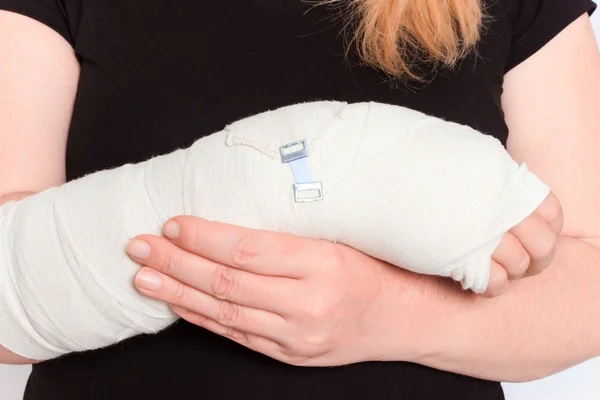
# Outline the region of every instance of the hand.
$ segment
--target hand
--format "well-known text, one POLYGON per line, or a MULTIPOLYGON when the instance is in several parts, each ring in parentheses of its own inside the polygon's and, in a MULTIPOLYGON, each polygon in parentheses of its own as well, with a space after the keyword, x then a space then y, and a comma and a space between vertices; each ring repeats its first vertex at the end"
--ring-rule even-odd
POLYGON ((393 296, 396 307, 409 291, 390 290, 384 286, 390 279, 388 273, 411 274, 372 258, 346 246, 283 234, 247 229, 186 216, 174 218, 165 224, 164 234, 172 240, 150 235, 139 235, 127 248, 131 257, 144 266, 136 276, 135 285, 142 294, 169 303, 174 312, 186 320, 278 360, 294 365, 315 366, 331 366, 376 359, 390 355, 379 335, 386 332, 386 326, 404 315, 403 309, 397 307, 384 313, 380 297, 393 296))
POLYGON ((492 256, 489 285, 484 295, 488 297, 493 297, 503 294, 509 288, 509 281, 539 274, 553 261, 555 246, 563 225, 563 213, 559 200, 552 192, 537 209, 529 217, 505 234, 492 256))

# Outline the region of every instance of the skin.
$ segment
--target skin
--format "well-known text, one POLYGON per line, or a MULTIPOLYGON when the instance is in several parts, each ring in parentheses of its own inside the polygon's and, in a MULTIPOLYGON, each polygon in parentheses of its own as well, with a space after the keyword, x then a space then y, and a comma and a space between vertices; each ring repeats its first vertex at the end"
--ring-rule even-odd
MULTIPOLYGON (((65 157, 67 137, 79 76, 80 67, 72 48, 61 36, 43 24, 13 13, 0 11, 0 200, 0 204, 9 201, 65 183, 65 157)), ((26 364, 34 361, 16 355, 0 346, 0 363, 15 364, 26 364)))
MULTIPOLYGON (((397 276, 409 277, 410 273, 369 257, 351 248, 323 241, 295 237, 290 235, 247 229, 182 215, 171 220, 164 227, 165 238, 148 235, 140 236, 128 246, 129 255, 136 261, 146 266, 136 276, 136 285, 142 294, 171 303, 174 311, 188 321, 230 338, 255 350, 287 363, 306 366, 332 366, 364 361, 384 359, 388 349, 376 343, 392 315, 380 313, 379 308, 387 302, 391 287, 386 284, 387 279, 397 276), (376 345, 379 353, 372 353, 376 345)), ((407 348, 398 360, 415 360, 418 355, 407 348)), ((401 291, 394 290, 394 297, 406 304, 406 287, 401 291)))
MULTIPOLYGON (((494 375, 497 362, 472 354, 473 347, 459 346, 464 352, 442 346, 451 338, 464 342, 466 337, 458 320, 448 321, 448 312, 460 312, 473 319, 487 317, 507 321, 507 309, 479 312, 480 305, 501 302, 462 292, 446 281, 412 274, 368 257, 348 247, 284 235, 244 230, 240 228, 177 216, 181 234, 175 242, 157 237, 141 236, 152 245, 149 257, 139 262, 150 267, 141 271, 163 271, 163 289, 146 294, 189 309, 180 313, 183 317, 283 361, 298 365, 337 365, 363 360, 391 359, 412 361, 465 373, 465 364, 476 364, 481 368, 470 375, 494 375), (263 296, 256 296, 256 288, 273 278, 286 279, 295 283, 291 293, 263 292, 263 296), (212 252, 204 248, 188 247, 183 243, 208 231, 212 234, 204 240, 229 240, 230 247, 218 247, 212 252), (451 334, 444 338, 434 337, 441 328, 430 324, 438 314, 451 334), (236 294, 236 288, 241 288, 240 273, 249 278, 248 291, 236 294), (285 334, 298 338, 299 346, 291 347, 282 338, 285 334), (248 319, 251 314, 273 329, 261 329, 257 320, 248 319), (277 268, 303 274, 288 278, 277 268), (232 312, 250 306, 256 313, 232 312), (426 341, 427 335, 414 335, 424 329, 434 335, 426 341), (206 275, 208 264, 214 267, 213 277, 206 275), (279 304, 282 310, 269 310, 270 304, 279 304), (189 260, 178 264, 166 261, 177 259, 189 260), (197 296, 196 301, 186 302, 188 295, 197 296), (225 290, 210 282, 224 282, 225 290), (312 251, 295 253, 294 248, 312 251), (168 287, 176 289, 170 298, 168 287), (231 279, 226 271, 236 271, 231 279), (311 302, 296 300, 313 298, 311 302), (485 372, 486 362, 492 365, 485 372), (411 320, 410 327, 402 322, 411 320)), ((7 127, 0 127, 0 168, 19 168, 26 180, 1 181, 0 193, 35 192, 64 182, 64 146, 78 75, 78 69, 72 50, 56 33, 26 18, 0 12, 0 53, 17 54, 26 68, 18 60, 0 64, 0 86, 8 88, 3 111, 12 116, 7 127), (22 87, 13 83, 26 80, 40 61, 57 63, 35 84, 26 84, 29 94, 43 92, 40 106, 32 111, 22 87), (57 156, 40 159, 47 168, 37 168, 22 160, 14 150, 33 160, 31 155, 47 151, 57 156), (50 132, 41 130, 26 117, 36 111, 44 121, 52 121, 50 132), (47 46, 51 42, 50 50, 38 54, 36 48, 47 46), (4 153, 12 155, 9 161, 4 161, 4 153), (5 102, 12 94, 16 101, 5 102)), ((553 260, 554 242, 562 224, 562 214, 556 198, 550 197, 528 223, 511 231, 513 236, 503 241, 493 258, 510 279, 539 272, 553 260), (542 244, 529 238, 546 237, 542 244), (530 262, 526 269, 521 262, 527 258, 530 262)), ((32 363, 0 347, 0 363, 32 363)), ((499 292, 509 290, 501 299, 512 296, 517 283, 503 283, 499 292)), ((573 251, 567 246, 567 256, 559 245, 556 254, 573 260, 573 251)), ((497 342, 486 342, 492 346, 502 346, 503 337, 493 337, 497 342)), ((587 146, 593 146, 593 135, 585 135, 587 146)), ((555 343, 562 343, 569 332, 563 337, 555 337, 555 343)), ((535 172, 544 172, 542 159, 535 172)), ((573 363, 571 358, 564 356, 563 364, 573 363)), ((477 335, 483 342, 492 335, 477 335)), ((516 280, 523 284, 536 278, 516 280)), ((536 311, 525 307, 522 314, 536 311)), ((595 353, 588 345, 585 354, 595 353)), ((591 258, 598 255, 586 248, 591 258)), ((512 138, 515 125, 510 123, 512 138)), ((507 327, 515 330, 515 322, 507 327)), ((488 326, 478 320, 478 326, 488 326)), ((550 268, 557 264, 556 257, 550 268)), ((579 247, 585 242, 577 240, 579 247)))
MULTIPOLYGON (((600 354, 600 299, 597 293, 600 278, 600 160, 597 154, 600 143, 600 55, 587 14, 573 23, 544 48, 506 76, 503 105, 510 130, 508 150, 517 161, 525 162, 550 186, 563 205, 564 224, 555 246, 549 234, 545 244, 555 248, 553 261, 544 272, 529 278, 510 281, 506 293, 492 300, 461 291, 447 281, 415 275, 366 256, 344 246, 285 235, 250 230, 184 216, 171 219, 164 228, 165 238, 142 234, 128 246, 129 254, 143 266, 135 281, 140 293, 172 304, 174 312, 189 321, 283 362, 306 366, 331 366, 370 360, 410 361, 468 375, 501 381, 525 381, 544 377, 600 354)), ((558 229, 560 209, 552 205, 548 209, 549 225, 558 229)), ((544 217, 513 233, 517 238, 542 226, 544 217)), ((535 271, 536 252, 523 240, 519 241, 529 254, 535 271)))

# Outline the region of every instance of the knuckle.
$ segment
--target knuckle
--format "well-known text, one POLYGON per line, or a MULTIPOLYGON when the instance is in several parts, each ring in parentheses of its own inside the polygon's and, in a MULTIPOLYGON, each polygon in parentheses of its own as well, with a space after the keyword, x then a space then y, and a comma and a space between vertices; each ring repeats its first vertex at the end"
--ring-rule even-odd
POLYGON ((282 357, 282 361, 290 365, 299 367, 310 366, 312 358, 307 356, 297 355, 285 355, 282 357))
POLYGON ((231 298, 233 292, 236 285, 237 280, 234 273, 233 269, 219 264, 215 270, 212 281, 211 285, 211 289, 213 293, 217 298, 226 300, 231 298))
POLYGON ((346 260, 345 253, 341 250, 345 247, 341 246, 337 246, 333 243, 326 242, 328 243, 323 242, 320 260, 322 261, 319 263, 330 271, 335 271, 345 264, 346 260))
POLYGON ((245 345, 249 345, 249 338, 247 333, 236 329, 231 327, 227 327, 226 332, 226 336, 236 341, 245 345))
POLYGON ((171 296, 172 300, 171 302, 174 304, 184 304, 187 297, 187 290, 185 285, 181 283, 176 283, 171 296))
POLYGON ((344 264, 346 260, 345 253, 341 250, 347 248, 345 247, 337 246, 332 243, 328 243, 327 250, 328 248, 327 254, 327 258, 330 265, 338 266, 344 264))
POLYGON ((233 327, 238 326, 241 320, 241 312, 240 307, 234 304, 227 301, 221 301, 219 306, 217 322, 225 326, 229 327, 233 327))
POLYGON ((164 255, 162 261, 161 265, 162 265, 164 269, 164 273, 167 275, 171 275, 172 276, 177 270, 179 263, 179 259, 174 253, 170 252, 164 255))
POLYGON ((327 354, 332 348, 333 340, 329 334, 321 332, 311 332, 294 338, 293 345, 284 347, 282 352, 285 358, 285 363, 296 365, 307 365, 312 362, 317 358, 327 354))
POLYGON ((314 321, 319 322, 325 321, 329 320, 332 314, 332 308, 329 302, 324 298, 320 296, 316 296, 309 305, 307 312, 309 318, 314 321))
POLYGON ((231 261, 233 266, 242 266, 250 264, 256 256, 256 246, 255 241, 251 235, 244 235, 240 237, 232 248, 230 256, 231 261))
POLYGON ((190 322, 201 327, 207 327, 210 320, 208 317, 198 314, 195 313, 185 317, 190 322))
POLYGON ((327 347, 330 341, 330 337, 328 333, 324 332, 312 332, 304 337, 303 342, 307 351, 305 352, 308 354, 312 354, 323 351, 323 349, 327 347))

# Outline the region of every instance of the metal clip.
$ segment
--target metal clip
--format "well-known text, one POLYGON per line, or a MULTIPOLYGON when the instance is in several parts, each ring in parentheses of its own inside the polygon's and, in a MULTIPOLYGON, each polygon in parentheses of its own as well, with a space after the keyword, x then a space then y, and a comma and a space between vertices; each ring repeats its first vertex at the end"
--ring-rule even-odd
POLYGON ((281 158, 283 163, 288 163, 308 156, 308 147, 305 139, 293 142, 280 147, 281 158), (298 146, 302 147, 298 150, 290 150, 298 146))
POLYGON ((318 201, 323 200, 322 182, 312 182, 310 183, 304 183, 294 184, 294 193, 296 202, 307 202, 318 201))
POLYGON ((308 146, 306 140, 302 139, 285 145, 280 147, 281 158, 283 163, 289 163, 296 181, 294 185, 294 198, 296 202, 309 202, 322 200, 323 196, 322 183, 313 181, 308 162, 307 163, 308 151, 308 146))

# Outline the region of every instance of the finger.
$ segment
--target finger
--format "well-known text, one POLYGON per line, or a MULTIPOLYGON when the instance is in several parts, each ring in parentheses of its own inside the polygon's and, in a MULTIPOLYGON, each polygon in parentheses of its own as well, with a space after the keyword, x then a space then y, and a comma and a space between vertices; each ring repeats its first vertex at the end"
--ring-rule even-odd
POLYGON ((530 264, 525 276, 529 276, 537 274, 543 271, 551 262, 553 258, 557 239, 557 234, 539 215, 533 213, 521 223, 510 230, 516 237, 528 253, 530 258, 530 264))
POLYGON ((178 309, 172 306, 172 310, 183 319, 193 324, 206 329, 216 334, 227 338, 250 349, 266 355, 273 358, 277 358, 282 352, 281 347, 277 342, 261 336, 222 325, 211 319, 184 309, 178 309))
POLYGON ((166 237, 168 232, 175 231, 179 232, 175 239, 171 239, 173 243, 185 250, 203 256, 216 262, 259 274, 297 278, 308 276, 314 269, 334 255, 334 246, 329 242, 300 237, 281 233, 249 229, 232 225, 207 221, 199 218, 188 216, 180 216, 167 221, 163 230, 166 237), (178 229, 173 229, 173 223, 178 225, 178 229))
POLYGON ((135 281, 136 288, 144 295, 152 298, 204 316, 217 322, 221 325, 232 329, 270 337, 281 337, 286 326, 285 321, 281 316, 263 310, 259 310, 217 299, 150 268, 144 267, 136 274, 135 281))
POLYGON ((489 298, 496 297, 506 292, 508 288, 508 278, 507 274, 505 270, 501 265, 496 262, 492 260, 491 262, 490 275, 487 291, 482 295, 489 298))
POLYGON ((538 208, 534 211, 546 222, 547 222, 556 234, 560 234, 562 230, 563 225, 564 221, 564 216, 563 212, 562 207, 558 198, 551 192, 538 208))
POLYGON ((521 279, 526 273, 530 263, 529 255, 520 242, 512 232, 507 232, 502 238, 500 243, 493 254, 492 259, 505 269, 509 280, 521 279))
POLYGON ((280 305, 299 300, 292 297, 298 291, 294 289, 299 282, 291 279, 259 275, 219 264, 213 261, 188 252, 178 247, 164 238, 150 235, 142 235, 137 237, 128 245, 127 250, 131 257, 138 262, 173 278, 178 281, 219 299, 228 301, 245 306, 279 313, 285 311, 280 305), (148 246, 150 250, 140 251, 143 246, 148 246))

